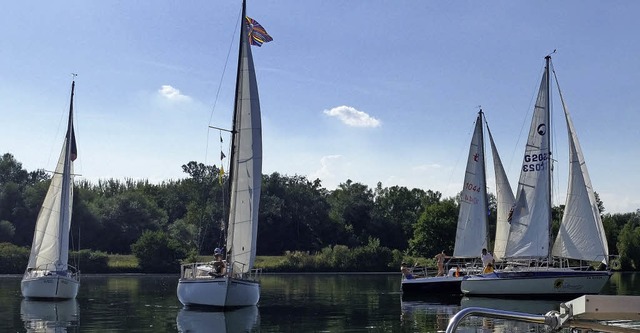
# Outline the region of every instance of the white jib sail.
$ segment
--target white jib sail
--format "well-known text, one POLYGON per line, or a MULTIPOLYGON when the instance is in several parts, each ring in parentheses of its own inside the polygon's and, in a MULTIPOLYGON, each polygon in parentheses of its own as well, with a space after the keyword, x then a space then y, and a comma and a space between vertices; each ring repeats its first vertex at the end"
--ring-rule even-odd
POLYGON ((489 135, 492 151, 492 155, 494 167, 496 187, 497 212, 496 229, 496 233, 495 237, 493 255, 496 260, 500 260, 504 257, 509 233, 510 224, 508 220, 508 216, 511 209, 515 203, 515 198, 496 147, 491 133, 487 125, 487 131, 489 135))
POLYGON ((552 252, 554 256, 591 261, 599 261, 608 264, 608 246, 597 203, 582 151, 568 110, 562 99, 569 137, 569 151, 570 155, 569 182, 567 195, 563 218, 552 252))
POLYGON ((548 71, 544 72, 533 114, 532 121, 524 155, 516 197, 516 202, 513 208, 510 231, 504 257, 547 257, 549 253, 549 229, 551 218, 550 195, 550 136, 549 109, 550 105, 549 96, 548 71))
POLYGON ((247 36, 248 31, 244 17, 241 26, 242 26, 239 68, 236 97, 236 109, 234 115, 234 142, 232 162, 230 212, 228 227, 227 248, 230 252, 229 260, 233 265, 234 273, 245 273, 250 271, 255 261, 258 220, 259 204, 261 188, 262 166, 261 117, 257 85, 254 66, 250 47, 247 36))
POLYGON ((475 126, 474 132, 470 146, 464 181, 463 188, 460 194, 460 204, 456 235, 455 246, 453 256, 458 257, 479 257, 482 249, 487 248, 488 232, 487 228, 488 210, 486 191, 482 115, 479 113, 475 126))

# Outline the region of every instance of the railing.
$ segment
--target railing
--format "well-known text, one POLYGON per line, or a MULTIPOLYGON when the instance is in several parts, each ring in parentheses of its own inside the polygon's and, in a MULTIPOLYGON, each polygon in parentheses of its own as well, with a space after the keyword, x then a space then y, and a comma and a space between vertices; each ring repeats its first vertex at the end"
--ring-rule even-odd
POLYGON ((34 277, 51 276, 55 275, 68 277, 79 281, 80 277, 80 273, 76 267, 70 265, 66 265, 66 270, 60 270, 58 266, 53 263, 46 263, 48 264, 43 264, 34 268, 27 268, 25 275, 27 277, 34 277))
POLYGON ((231 265, 227 264, 226 271, 219 273, 215 273, 213 265, 213 262, 201 262, 185 264, 181 265, 181 278, 186 279, 191 279, 214 278, 228 276, 236 278, 245 279, 257 280, 262 273, 262 268, 252 269, 247 273, 240 273, 234 274, 234 272, 242 272, 246 264, 240 262, 234 261, 231 265))
POLYGON ((470 307, 460 311, 449 320, 449 323, 445 332, 450 333, 456 332, 457 328, 464 318, 472 315, 500 319, 514 320, 531 323, 542 324, 550 327, 551 329, 556 330, 562 326, 563 321, 558 311, 551 311, 544 315, 538 315, 526 313, 506 311, 494 309, 475 307, 470 307))

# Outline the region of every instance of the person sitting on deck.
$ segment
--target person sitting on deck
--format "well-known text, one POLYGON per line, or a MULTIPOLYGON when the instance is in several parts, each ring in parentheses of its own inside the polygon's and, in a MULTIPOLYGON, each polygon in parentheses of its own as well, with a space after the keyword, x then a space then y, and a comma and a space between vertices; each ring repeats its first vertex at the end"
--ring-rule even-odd
POLYGON ((414 277, 411 272, 409 268, 406 266, 408 266, 404 261, 401 265, 401 271, 403 275, 403 278, 408 279, 413 279, 414 277))
POLYGON ((216 277, 224 276, 226 273, 226 263, 222 258, 222 249, 218 248, 217 247, 214 251, 214 258, 215 258, 212 264, 213 266, 213 271, 209 274, 216 277))

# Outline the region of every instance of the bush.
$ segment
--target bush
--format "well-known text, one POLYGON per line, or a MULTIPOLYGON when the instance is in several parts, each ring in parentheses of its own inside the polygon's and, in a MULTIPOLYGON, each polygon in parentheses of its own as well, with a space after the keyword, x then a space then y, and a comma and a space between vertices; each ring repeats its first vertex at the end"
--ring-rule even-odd
POLYGON ((131 246, 133 253, 138 259, 140 269, 145 273, 176 273, 180 271, 180 260, 186 256, 186 251, 182 249, 177 241, 169 238, 167 234, 161 231, 145 231, 139 239, 131 246))
POLYGON ((99 251, 93 251, 86 249, 85 250, 75 251, 70 253, 70 264, 74 265, 83 273, 109 273, 108 261, 108 257, 106 253, 99 251))
POLYGON ((27 247, 22 247, 9 243, 0 243, 0 274, 20 274, 24 272, 27 266, 29 258, 30 251, 27 247))

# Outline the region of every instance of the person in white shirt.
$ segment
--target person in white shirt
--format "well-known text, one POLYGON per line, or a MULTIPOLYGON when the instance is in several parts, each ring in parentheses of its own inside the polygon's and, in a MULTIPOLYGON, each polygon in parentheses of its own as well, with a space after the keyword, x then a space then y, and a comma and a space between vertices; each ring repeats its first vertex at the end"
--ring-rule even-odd
POLYGON ((489 265, 492 269, 494 265, 495 267, 495 261, 492 255, 488 252, 486 248, 483 248, 482 251, 481 259, 483 264, 483 273, 488 273, 489 271, 488 269, 489 265))

